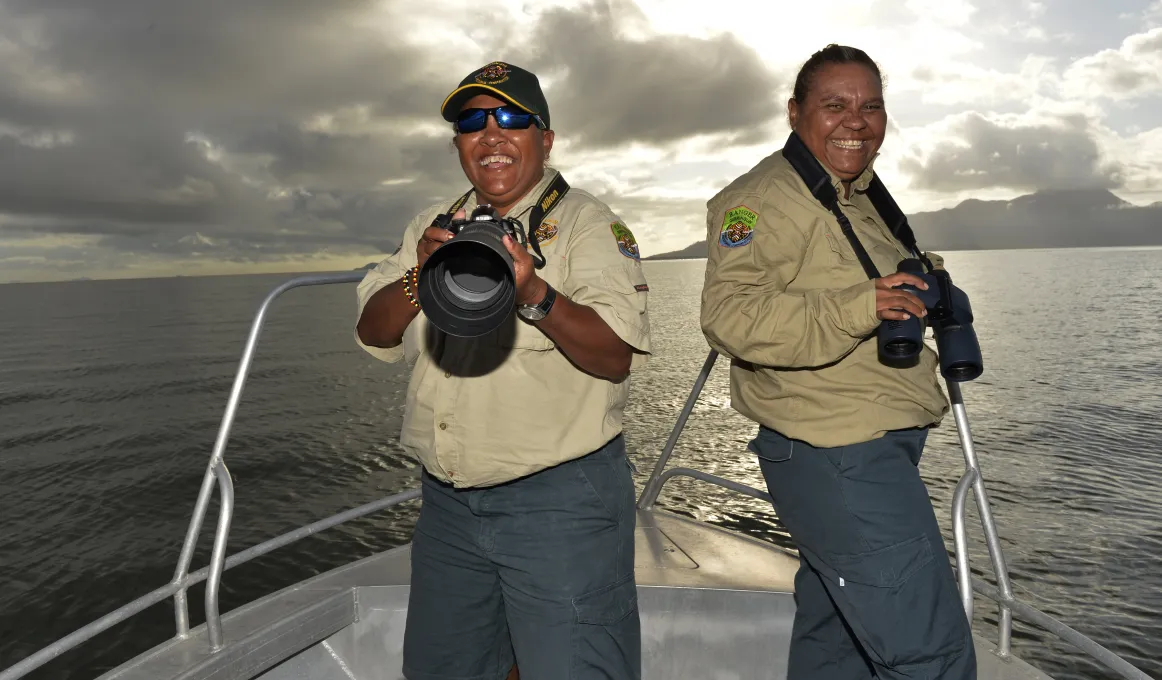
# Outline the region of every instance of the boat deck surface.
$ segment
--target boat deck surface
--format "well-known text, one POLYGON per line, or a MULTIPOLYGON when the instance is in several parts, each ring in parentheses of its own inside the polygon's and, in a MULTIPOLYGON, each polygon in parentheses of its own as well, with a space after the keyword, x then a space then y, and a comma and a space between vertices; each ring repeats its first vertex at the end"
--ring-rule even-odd
MULTIPOLYGON (((663 511, 638 511, 636 566, 643 633, 643 680, 784 678, 794 610, 793 583, 799 560, 793 553, 761 541, 663 511)), ((210 654, 204 625, 194 629, 186 640, 172 640, 101 676, 100 680, 250 680, 401 680, 402 629, 406 616, 411 547, 405 545, 335 569, 230 612, 223 617, 224 648, 210 654)), ((1052 680, 1018 659, 1001 659, 992 654, 993 644, 976 638, 981 680, 1052 680)))

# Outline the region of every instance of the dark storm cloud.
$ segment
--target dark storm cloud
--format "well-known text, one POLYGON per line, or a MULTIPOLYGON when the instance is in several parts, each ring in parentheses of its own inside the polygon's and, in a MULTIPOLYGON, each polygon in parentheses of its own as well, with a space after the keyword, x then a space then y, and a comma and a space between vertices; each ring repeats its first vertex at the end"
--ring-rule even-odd
MULTIPOLYGON (((463 74, 449 72, 448 63, 463 63, 463 51, 420 49, 407 43, 389 11, 407 11, 364 0, 103 0, 10 0, 0 6, 0 238, 14 246, 33 236, 85 237, 84 253, 95 248, 133 254, 199 254, 253 260, 340 249, 390 250, 415 212, 467 188, 446 128, 436 116, 438 103, 463 74)), ((550 91, 557 127, 569 130, 568 139, 583 146, 613 146, 637 140, 663 143, 702 133, 724 133, 724 139, 753 139, 778 112, 776 82, 749 48, 730 38, 657 37, 643 41, 618 38, 617 19, 637 10, 617 3, 548 12, 530 35, 543 41, 523 50, 525 62, 556 81, 550 91)), ((486 45, 501 18, 477 20, 469 33, 486 45)), ((9 247, 2 254, 31 261, 44 246, 21 245, 19 255, 9 247)), ((38 254, 64 258, 73 246, 59 245, 38 254)), ((518 58, 498 46, 490 58, 518 58)))
POLYGON ((0 45, 7 45, 0 64, 0 214, 51 219, 0 225, 0 235, 26 232, 110 236, 100 245, 128 252, 207 248, 207 238, 243 252, 316 251, 323 245, 361 244, 379 249, 391 247, 406 218, 396 217, 436 201, 434 187, 459 174, 446 134, 437 139, 409 133, 409 120, 429 119, 448 85, 431 75, 435 67, 425 56, 360 24, 375 3, 346 0, 325 3, 296 1, 198 2, 40 0, 9 2, 0 11, 0 45), (302 120, 360 106, 376 120, 398 121, 398 135, 304 131, 302 120), (255 173, 247 179, 206 158, 209 148, 255 173), (421 185, 401 189, 383 188, 382 181, 410 177, 421 185), (305 190, 297 199, 285 196, 287 188, 305 190), (55 145, 42 141, 55 134, 55 145))
POLYGON ((940 191, 958 191, 996 187, 1035 191, 1045 189, 1107 189, 1121 186, 1121 166, 1103 161, 1087 120, 1079 117, 1064 118, 1057 124, 1007 126, 991 121, 975 112, 961 117, 953 131, 963 139, 964 145, 953 142, 942 142, 933 149, 926 161, 912 157, 901 160, 901 169, 914 176, 917 187, 940 191))
POLYGON ((216 165, 208 162, 192 144, 185 143, 179 130, 162 131, 154 129, 127 130, 89 123, 76 136, 76 142, 41 149, 23 144, 12 137, 0 137, 0 204, 3 212, 33 215, 52 215, 64 218, 88 217, 94 220, 213 223, 233 217, 257 217, 262 211, 260 194, 242 185, 216 165))
POLYGON ((778 78, 768 71, 754 50, 730 35, 704 39, 682 36, 655 36, 640 40, 620 37, 620 22, 636 20, 639 10, 629 2, 592 3, 577 10, 555 9, 544 14, 535 33, 549 38, 512 57, 528 62, 536 72, 552 75, 556 79, 548 94, 555 127, 588 146, 615 146, 636 141, 665 143, 700 134, 759 131, 783 115, 778 78))

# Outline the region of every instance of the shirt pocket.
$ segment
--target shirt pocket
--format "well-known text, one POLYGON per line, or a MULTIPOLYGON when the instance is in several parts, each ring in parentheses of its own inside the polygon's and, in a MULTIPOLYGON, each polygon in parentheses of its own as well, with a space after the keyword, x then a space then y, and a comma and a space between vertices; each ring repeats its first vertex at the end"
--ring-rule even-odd
POLYGON ((836 229, 828 229, 825 233, 825 238, 835 260, 843 264, 851 264, 860 265, 859 260, 848 238, 836 229))
POLYGON ((556 347, 555 343, 545 334, 531 322, 526 321, 517 315, 514 308, 513 312, 501 327, 494 333, 495 344, 502 349, 510 349, 540 351, 549 351, 556 347))

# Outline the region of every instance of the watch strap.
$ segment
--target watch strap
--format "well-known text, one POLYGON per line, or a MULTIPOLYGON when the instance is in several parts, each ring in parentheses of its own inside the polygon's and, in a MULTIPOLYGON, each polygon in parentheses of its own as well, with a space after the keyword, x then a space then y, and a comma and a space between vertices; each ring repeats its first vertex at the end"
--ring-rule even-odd
POLYGON ((546 283, 546 293, 540 302, 535 305, 521 305, 522 309, 534 310, 538 317, 542 318, 548 314, 556 300, 557 292, 550 284, 546 283))

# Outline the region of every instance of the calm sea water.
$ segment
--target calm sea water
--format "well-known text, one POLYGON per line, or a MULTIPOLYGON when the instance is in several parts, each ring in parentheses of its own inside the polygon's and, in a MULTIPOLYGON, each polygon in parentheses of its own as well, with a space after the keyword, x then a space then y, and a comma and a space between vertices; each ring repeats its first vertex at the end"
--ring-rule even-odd
MULTIPOLYGON (((288 275, 0 285, 0 631, 0 668, 6 668, 45 644, 169 581, 253 314, 265 294, 288 275)), ((972 295, 987 366, 985 376, 963 389, 1016 594, 1118 652, 1155 677, 1162 676, 1162 450, 1156 427, 1162 417, 1162 249, 950 253, 947 259, 958 283, 972 295)), ((294 290, 273 307, 227 452, 238 496, 229 549, 233 553, 292 528, 415 485, 417 468, 397 444, 406 376, 400 367, 377 363, 352 345, 353 285, 294 290)), ((656 358, 634 381, 626 436, 643 484, 707 353, 696 322, 703 261, 648 262, 656 358)), ((409 540, 417 509, 413 504, 319 534, 225 574, 222 611, 312 575, 409 540)), ((726 364, 714 371, 673 461, 763 488, 757 465, 744 446, 756 428, 729 409, 726 364)), ((33 678, 89 678, 173 635, 172 605, 167 601, 42 668, 33 678)), ((660 506, 780 544, 792 545, 768 506, 704 484, 678 479, 666 485, 660 506)), ((951 418, 931 438, 921 467, 950 546, 950 497, 963 465, 951 418)), ((1114 677, 1063 643, 1018 623, 1014 651, 1060 679, 1114 677)), ((974 507, 969 523, 974 573, 992 582, 974 507)), ((996 608, 978 599, 976 629, 994 638, 996 608)), ((201 622, 201 586, 190 592, 192 619, 201 622)), ((206 532, 195 558, 195 569, 207 563, 210 539, 206 532)))

